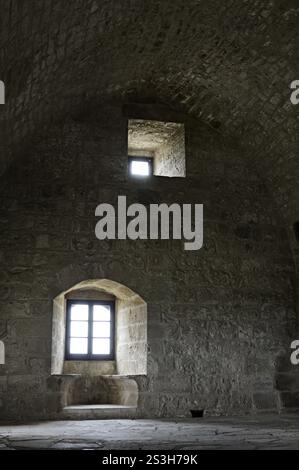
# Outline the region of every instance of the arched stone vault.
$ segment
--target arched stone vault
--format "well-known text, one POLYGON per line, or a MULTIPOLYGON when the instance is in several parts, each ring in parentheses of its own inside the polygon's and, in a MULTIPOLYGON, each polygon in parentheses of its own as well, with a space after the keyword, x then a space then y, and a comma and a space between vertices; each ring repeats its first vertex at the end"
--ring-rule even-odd
POLYGON ((7 88, 7 104, 1 108, 1 162, 4 168, 13 152, 13 144, 28 142, 36 132, 53 120, 62 119, 73 108, 81 108, 89 102, 100 102, 108 96, 125 99, 154 100, 179 107, 208 123, 222 133, 239 139, 249 151, 244 151, 244 158, 249 158, 267 180, 279 207, 291 223, 298 218, 298 193, 297 184, 299 169, 297 156, 298 142, 298 110, 289 102, 291 80, 298 79, 298 63, 297 28, 299 11, 297 0, 252 2, 235 0, 229 2, 202 0, 178 0, 142 2, 138 0, 113 1, 85 0, 69 1, 53 0, 29 1, 24 2, 1 0, 0 5, 0 71, 7 88))

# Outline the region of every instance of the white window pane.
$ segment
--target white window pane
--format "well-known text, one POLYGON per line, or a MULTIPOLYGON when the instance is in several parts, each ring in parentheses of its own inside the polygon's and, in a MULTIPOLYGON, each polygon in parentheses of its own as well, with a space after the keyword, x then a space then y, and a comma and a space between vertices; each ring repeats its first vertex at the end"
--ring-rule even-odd
POLYGON ((150 167, 149 162, 144 161, 132 160, 131 163, 131 174, 135 175, 148 176, 150 173, 150 167))
POLYGON ((98 305, 94 305, 93 310, 93 320, 96 321, 110 321, 110 306, 98 305))
POLYGON ((110 322, 94 322, 93 325, 93 337, 110 337, 110 322))
POLYGON ((73 304, 71 307, 71 320, 83 320, 87 321, 88 319, 88 305, 86 304, 73 304))
POLYGON ((92 353, 95 354, 110 354, 110 340, 108 339, 93 339, 92 349, 92 353))
POLYGON ((70 336, 71 337, 82 337, 86 338, 88 335, 88 322, 82 321, 71 321, 70 336))
POLYGON ((88 343, 87 338, 71 338, 70 341, 70 353, 73 354, 87 354, 88 350, 88 343))

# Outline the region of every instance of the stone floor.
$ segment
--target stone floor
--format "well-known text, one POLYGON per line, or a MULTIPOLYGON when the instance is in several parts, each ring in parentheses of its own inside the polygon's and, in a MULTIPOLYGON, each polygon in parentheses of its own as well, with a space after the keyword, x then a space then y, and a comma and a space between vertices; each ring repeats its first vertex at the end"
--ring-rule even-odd
POLYGON ((179 421, 165 420, 113 420, 40 422, 23 424, 0 423, 0 450, 13 449, 94 449, 103 450, 120 449, 124 450, 135 449, 189 450, 212 449, 299 449, 299 416, 267 416, 240 418, 203 418, 179 421))

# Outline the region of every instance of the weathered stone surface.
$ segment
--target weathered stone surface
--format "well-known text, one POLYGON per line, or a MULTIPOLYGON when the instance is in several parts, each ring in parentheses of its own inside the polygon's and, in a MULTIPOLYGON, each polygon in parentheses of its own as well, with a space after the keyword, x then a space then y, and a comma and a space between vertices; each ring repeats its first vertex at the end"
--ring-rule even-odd
POLYGON ((188 420, 131 420, 125 419, 121 420, 81 421, 60 421, 34 424, 7 424, 0 426, 0 450, 25 449, 64 449, 131 450, 144 449, 149 450, 158 449, 174 451, 173 449, 187 450, 218 449, 234 450, 289 449, 297 450, 299 437, 297 420, 288 416, 260 415, 256 418, 208 418, 188 420))
MULTIPOLYGON (((298 112, 289 102, 289 83, 296 78, 298 60, 296 2, 185 1, 175 0, 136 2, 123 0, 71 2, 35 0, 30 2, 1 2, 0 29, 0 71, 8 93, 5 106, 0 106, 0 170, 3 174, 0 186, 0 339, 6 346, 6 364, 1 367, 0 415, 4 418, 53 417, 60 409, 62 394, 49 388, 48 379, 51 369, 52 300, 62 292, 86 279, 110 279, 129 287, 147 302, 147 377, 136 376, 140 389, 138 413, 142 416, 186 416, 191 406, 200 406, 212 414, 254 412, 258 409, 297 406, 297 381, 288 355, 290 343, 298 333, 296 314, 299 250, 293 227, 298 220, 298 112), (129 202, 204 203, 204 246, 199 252, 185 253, 181 241, 97 241, 94 234, 95 208, 100 202, 115 202, 119 194, 127 195, 129 202), (127 179, 127 149, 128 119, 159 120, 184 123, 185 130, 186 178, 155 177, 143 183, 127 179), (282 392, 277 400, 275 388, 282 392)), ((132 358, 124 366, 138 369, 132 358)), ((130 329, 126 327, 126 339, 130 338, 130 329)), ((144 347, 146 337, 139 332, 144 347)), ((136 354, 138 349, 126 341, 136 354)))
POLYGON ((1 246, 5 247, 3 269, 0 286, 6 293, 6 299, 1 301, 1 318, 5 322, 7 361, 1 372, 8 377, 7 391, 3 389, 1 414, 2 418, 54 417, 64 401, 61 391, 52 392, 47 381, 49 375, 52 326, 52 301, 56 296, 82 281, 92 279, 110 279, 130 288, 147 303, 147 351, 137 345, 145 339, 144 330, 138 329, 141 321, 140 311, 126 307, 130 323, 121 325, 124 329, 123 343, 118 343, 119 351, 127 349, 131 359, 122 363, 123 370, 140 372, 140 353, 147 355, 147 381, 135 375, 139 388, 138 416, 187 416, 191 407, 198 406, 210 414, 240 413, 266 409, 277 409, 285 405, 277 399, 274 391, 276 371, 287 371, 279 358, 282 350, 286 352, 297 328, 292 280, 295 272, 290 250, 270 197, 264 190, 253 169, 249 172, 242 158, 242 149, 227 142, 219 134, 200 123, 185 119, 187 167, 187 178, 171 178, 155 177, 142 183, 126 177, 126 140, 117 138, 125 135, 127 120, 120 107, 112 106, 85 117, 84 122, 70 120, 60 127, 49 128, 47 138, 34 146, 26 155, 22 166, 14 164, 6 174, 1 188, 2 208, 13 202, 14 211, 2 209, 8 222, 9 232, 1 232, 1 246), (126 240, 101 242, 95 239, 95 207, 102 202, 115 202, 118 195, 128 195, 128 202, 204 203, 204 246, 202 250, 191 252, 184 251, 182 242, 169 240, 126 240), (238 173, 238 179, 228 178, 216 164, 219 159, 238 173), (20 236, 19 214, 24 222, 20 236), (15 180, 18 185, 11 191, 15 180))

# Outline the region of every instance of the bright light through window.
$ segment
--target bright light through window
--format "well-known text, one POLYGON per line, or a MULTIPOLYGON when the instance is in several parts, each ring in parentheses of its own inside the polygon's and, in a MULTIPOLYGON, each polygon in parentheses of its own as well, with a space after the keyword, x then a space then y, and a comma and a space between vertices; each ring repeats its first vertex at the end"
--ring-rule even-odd
POLYGON ((130 162, 130 171, 131 175, 138 176, 150 176, 151 172, 151 165, 150 161, 139 159, 132 159, 130 162))
POLYGON ((113 359, 114 355, 114 303, 107 301, 85 301, 68 300, 68 306, 66 339, 67 349, 67 355, 68 359, 82 360, 95 359, 113 359))

